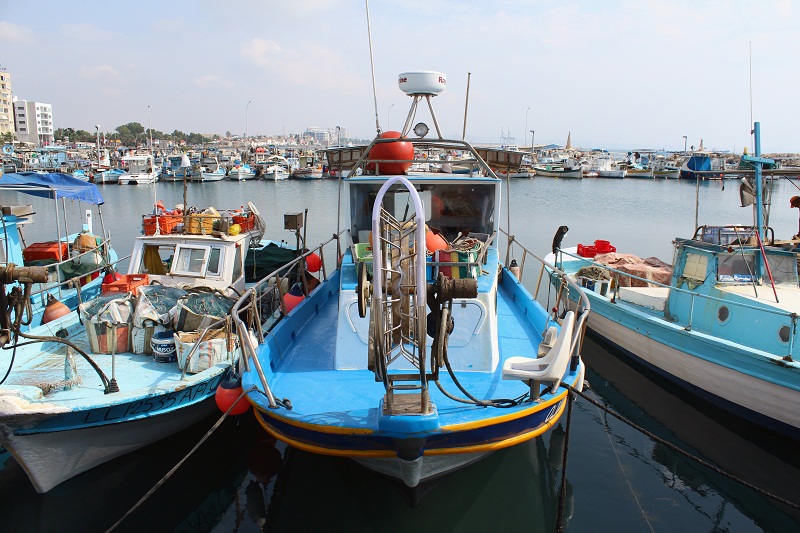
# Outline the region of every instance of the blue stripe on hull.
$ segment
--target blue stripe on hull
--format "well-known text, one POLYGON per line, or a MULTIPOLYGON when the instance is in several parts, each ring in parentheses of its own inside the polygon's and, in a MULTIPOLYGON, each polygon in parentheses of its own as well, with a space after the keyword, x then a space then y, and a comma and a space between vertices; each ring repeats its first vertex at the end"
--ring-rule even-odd
POLYGON ((186 388, 182 390, 135 399, 129 402, 103 406, 94 409, 42 415, 42 417, 21 427, 13 427, 17 417, 12 416, 0 421, 12 428, 15 435, 21 435, 74 430, 140 420, 176 411, 204 401, 214 396, 217 388, 227 374, 227 370, 211 379, 186 388))
MULTIPOLYGON (((526 416, 477 428, 457 431, 439 431, 425 435, 412 435, 409 439, 425 438, 424 452, 434 452, 438 450, 448 450, 500 443, 539 430, 558 413, 564 402, 564 398, 545 409, 535 411, 526 416)), ((287 439, 318 448, 334 451, 338 454, 344 452, 397 451, 396 439, 389 435, 373 433, 330 433, 293 425, 267 411, 257 408, 257 414, 263 423, 287 439)), ((513 410, 503 409, 510 415, 513 410)))

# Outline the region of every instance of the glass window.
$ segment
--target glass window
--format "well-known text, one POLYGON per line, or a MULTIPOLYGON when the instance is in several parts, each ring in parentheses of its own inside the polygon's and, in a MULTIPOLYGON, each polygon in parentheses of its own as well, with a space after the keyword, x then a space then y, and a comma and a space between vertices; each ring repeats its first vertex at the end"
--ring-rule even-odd
POLYGON ((796 269, 797 261, 794 255, 774 254, 767 254, 769 264, 773 279, 776 284, 790 284, 797 285, 798 281, 796 269))
POLYGON ((212 274, 219 275, 221 271, 221 249, 216 247, 212 247, 209 256, 207 268, 207 272, 212 274))
POLYGON ((741 252, 732 254, 718 254, 718 260, 717 279, 721 282, 728 282, 751 283, 755 272, 754 257, 753 253, 748 253, 742 254, 741 252))
POLYGON ((194 276, 205 276, 207 269, 208 258, 210 254, 210 247, 193 245, 192 246, 182 245, 177 245, 174 258, 171 269, 171 274, 194 276))
POLYGON ((245 248, 241 246, 237 246, 234 261, 232 279, 234 282, 240 278, 243 274, 243 266, 242 268, 243 260, 243 255, 245 248))

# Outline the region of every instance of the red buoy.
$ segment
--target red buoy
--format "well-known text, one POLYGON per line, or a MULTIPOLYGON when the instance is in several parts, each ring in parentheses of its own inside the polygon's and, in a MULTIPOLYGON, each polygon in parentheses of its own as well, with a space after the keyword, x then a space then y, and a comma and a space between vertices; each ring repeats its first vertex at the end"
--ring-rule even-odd
POLYGON ((286 313, 288 313, 296 307, 305 297, 302 291, 302 289, 299 283, 295 283, 292 287, 284 296, 284 302, 286 310, 286 313))
POLYGON ((42 324, 48 323, 56 319, 64 316, 70 313, 69 307, 55 298, 52 294, 48 294, 48 301, 42 316, 42 324))
MULTIPOLYGON (((370 149, 369 160, 404 160, 409 161, 414 159, 414 150, 413 146, 410 142, 402 141, 377 144, 370 149)), ((405 173, 411 166, 411 162, 407 162, 389 163, 383 162, 379 164, 379 170, 380 174, 389 175, 400 175, 405 173)), ((380 139, 401 138, 401 133, 396 131, 386 131, 381 134, 380 139)), ((376 166, 373 164, 369 164, 366 170, 373 170, 376 166)))
POLYGON ((316 253, 312 253, 305 257, 307 270, 312 273, 315 273, 319 271, 321 267, 321 258, 316 253))
POLYGON ((116 270, 109 270, 104 276, 102 283, 105 284, 110 284, 123 278, 116 270))
MULTIPOLYGON (((217 388, 215 394, 215 401, 219 409, 224 413, 228 411, 231 407, 243 393, 240 376, 234 372, 230 372, 224 381, 223 380, 217 388)), ((250 407, 250 403, 247 398, 242 398, 233 408, 229 414, 232 415, 239 415, 248 411, 250 407)))

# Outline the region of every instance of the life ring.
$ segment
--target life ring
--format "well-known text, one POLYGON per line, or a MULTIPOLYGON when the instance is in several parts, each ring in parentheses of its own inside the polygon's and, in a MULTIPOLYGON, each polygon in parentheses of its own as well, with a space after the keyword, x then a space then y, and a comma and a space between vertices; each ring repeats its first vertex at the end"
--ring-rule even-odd
POLYGON ((12 144, 5 144, 2 149, 4 155, 10 155, 14 153, 14 149, 12 144))

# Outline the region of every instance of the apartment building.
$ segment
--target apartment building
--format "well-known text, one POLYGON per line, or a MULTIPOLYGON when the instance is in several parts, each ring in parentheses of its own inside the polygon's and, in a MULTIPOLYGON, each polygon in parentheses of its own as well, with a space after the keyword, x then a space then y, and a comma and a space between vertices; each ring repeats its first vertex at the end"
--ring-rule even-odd
POLYGON ((18 140, 26 142, 30 142, 40 146, 54 143, 54 133, 52 107, 50 104, 32 101, 20 100, 14 99, 13 104, 16 133, 18 140))
POLYGON ((0 135, 8 133, 14 134, 15 128, 12 101, 11 77, 8 73, 5 68, 0 67, 0 135))

